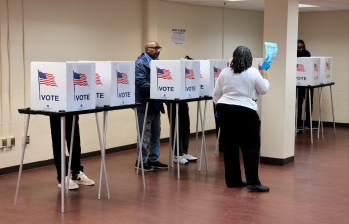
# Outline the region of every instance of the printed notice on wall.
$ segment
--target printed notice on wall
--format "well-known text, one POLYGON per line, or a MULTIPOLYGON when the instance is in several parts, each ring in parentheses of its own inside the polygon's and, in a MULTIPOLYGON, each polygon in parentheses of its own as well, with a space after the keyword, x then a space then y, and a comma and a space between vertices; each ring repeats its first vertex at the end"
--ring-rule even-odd
POLYGON ((173 30, 172 28, 172 45, 185 45, 186 43, 186 29, 178 29, 174 28, 173 30))

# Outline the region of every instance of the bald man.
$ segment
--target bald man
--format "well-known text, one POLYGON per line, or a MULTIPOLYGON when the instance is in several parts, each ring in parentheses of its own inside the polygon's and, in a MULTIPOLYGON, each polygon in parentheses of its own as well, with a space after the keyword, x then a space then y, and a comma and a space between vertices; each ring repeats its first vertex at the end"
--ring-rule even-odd
MULTIPOLYGON (((155 168, 163 169, 167 169, 169 166, 158 161, 160 154, 159 147, 160 149, 160 136, 161 130, 160 115, 160 111, 164 114, 164 108, 162 103, 158 102, 150 102, 148 108, 146 125, 144 135, 142 146, 142 152, 144 167, 144 171, 151 171, 155 168), (149 157, 146 149, 149 145, 149 157)), ((135 97, 137 103, 142 103, 142 106, 138 109, 138 113, 139 133, 142 133, 144 119, 145 115, 146 103, 139 100, 142 98, 150 98, 150 65, 152 60, 158 60, 159 55, 162 48, 159 45, 156 41, 148 41, 145 46, 145 53, 142 53, 138 58, 135 63, 135 80, 136 84, 135 89, 135 97)), ((137 168, 138 161, 136 160, 135 168, 137 168)), ((139 151, 137 153, 137 160, 138 156, 139 151)), ((141 169, 141 165, 139 168, 141 169)))

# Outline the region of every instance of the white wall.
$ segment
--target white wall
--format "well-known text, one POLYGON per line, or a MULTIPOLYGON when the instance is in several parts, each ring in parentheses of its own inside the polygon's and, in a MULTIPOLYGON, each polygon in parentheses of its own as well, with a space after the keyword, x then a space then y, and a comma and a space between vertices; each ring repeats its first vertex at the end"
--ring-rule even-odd
MULTIPOLYGON (((349 85, 348 77, 349 45, 348 28, 349 30, 349 11, 335 11, 333 12, 322 12, 300 13, 299 20, 299 31, 298 35, 299 39, 303 39, 305 42, 307 50, 311 52, 312 56, 329 56, 333 57, 332 65, 333 73, 332 81, 336 83, 332 88, 333 94, 335 121, 342 123, 349 123, 349 98, 348 100, 349 93, 348 89, 349 85)), ((330 88, 326 86, 323 90, 323 121, 332 121, 332 114, 330 92, 330 88)), ((314 93, 314 105, 313 120, 318 120, 318 96, 317 89, 314 93)))

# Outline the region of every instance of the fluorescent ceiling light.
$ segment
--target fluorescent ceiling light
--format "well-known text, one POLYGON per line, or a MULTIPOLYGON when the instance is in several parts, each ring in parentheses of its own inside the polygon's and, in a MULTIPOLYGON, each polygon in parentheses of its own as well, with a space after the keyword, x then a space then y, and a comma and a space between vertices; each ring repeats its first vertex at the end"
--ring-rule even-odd
POLYGON ((251 1, 249 0, 224 0, 227 1, 251 1))
POLYGON ((303 8, 312 7, 319 7, 321 6, 311 5, 303 4, 299 4, 299 8, 303 8))

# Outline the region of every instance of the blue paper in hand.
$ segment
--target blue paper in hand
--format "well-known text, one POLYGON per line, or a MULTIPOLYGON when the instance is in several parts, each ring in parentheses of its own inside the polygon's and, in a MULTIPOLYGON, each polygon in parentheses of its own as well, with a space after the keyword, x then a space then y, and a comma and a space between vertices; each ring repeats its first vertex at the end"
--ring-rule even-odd
POLYGON ((269 57, 269 63, 274 63, 274 61, 278 51, 278 48, 276 43, 265 42, 265 48, 266 54, 266 58, 269 57))

